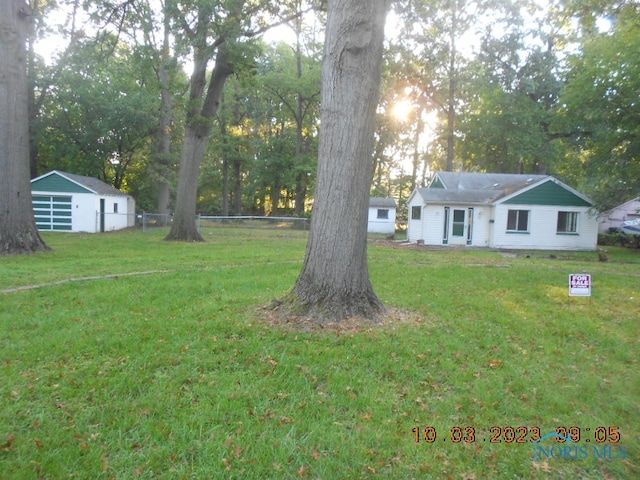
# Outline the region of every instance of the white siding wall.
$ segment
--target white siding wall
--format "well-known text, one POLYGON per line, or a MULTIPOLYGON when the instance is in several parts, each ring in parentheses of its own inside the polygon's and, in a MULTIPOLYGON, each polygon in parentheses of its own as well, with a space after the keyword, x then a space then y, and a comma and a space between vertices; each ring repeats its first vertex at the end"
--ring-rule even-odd
POLYGON ((597 246, 597 239, 598 227, 595 214, 589 207, 569 207, 518 205, 496 205, 495 210, 493 229, 493 241, 490 246, 496 248, 523 249, 572 250, 595 250, 597 246), (507 222, 508 210, 529 210, 529 233, 507 233, 507 222), (557 234, 557 220, 559 211, 574 211, 579 212, 577 230, 577 234, 557 234))
MULTIPOLYGON (((105 231, 112 231, 122 229, 128 227, 128 197, 124 196, 103 196, 98 198, 104 198, 105 200, 105 231), (116 208, 113 206, 117 204, 117 212, 115 212, 116 208)), ((100 226, 99 221, 99 216, 96 214, 97 222, 96 227, 96 231, 99 231, 100 226)), ((96 212, 100 212, 100 203, 98 199, 97 204, 96 212)))
POLYGON ((370 207, 368 215, 368 232, 372 233, 393 234, 395 233, 396 209, 389 207, 370 207), (380 209, 384 209, 388 210, 388 219, 381 219, 377 218, 378 210, 380 209))
POLYGON ((424 212, 422 199, 419 194, 414 194, 410 199, 407 205, 408 211, 407 240, 411 243, 415 243, 419 240, 424 240, 423 227, 424 212), (421 214, 421 220, 412 220, 412 208, 413 206, 422 208, 421 214))
POLYGON ((85 232, 94 233, 96 230, 95 218, 94 201, 95 195, 88 193, 72 193, 72 232, 85 232))
POLYGON ((475 206, 474 209, 474 216, 472 240, 471 246, 485 247, 489 247, 491 225, 489 221, 492 217, 492 208, 488 206, 475 206))
POLYGON ((426 245, 443 245, 444 221, 444 208, 440 205, 426 205, 423 209, 423 238, 426 245))
MULTIPOLYGON (((98 196, 94 194, 86 193, 75 193, 71 194, 66 194, 72 196, 72 232, 82 232, 95 233, 100 231, 100 220, 99 215, 101 198, 105 199, 105 231, 115 230, 125 228, 131 223, 136 221, 133 214, 127 215, 128 211, 128 203, 135 204, 135 202, 129 202, 127 196, 98 196), (118 205, 118 215, 114 215, 114 204, 118 205)), ((34 192, 34 195, 47 195, 64 196, 65 194, 59 192, 34 192)))
MULTIPOLYGON (((419 221, 409 219, 409 226, 408 241, 413 243, 423 239, 426 245, 443 245, 444 227, 444 211, 445 205, 425 205, 422 210, 421 220, 419 221)), ((492 208, 488 206, 473 206, 474 217, 473 221, 472 246, 484 247, 488 247, 490 242, 491 228, 489 221, 492 217, 492 208)), ((468 212, 468 206, 453 205, 449 205, 450 209, 449 225, 451 230, 453 209, 463 209, 468 212)), ((412 204, 409 204, 409 216, 411 213, 412 204)), ((416 202, 416 205, 421 205, 421 203, 416 202)), ((464 243, 466 246, 466 239, 464 243)))

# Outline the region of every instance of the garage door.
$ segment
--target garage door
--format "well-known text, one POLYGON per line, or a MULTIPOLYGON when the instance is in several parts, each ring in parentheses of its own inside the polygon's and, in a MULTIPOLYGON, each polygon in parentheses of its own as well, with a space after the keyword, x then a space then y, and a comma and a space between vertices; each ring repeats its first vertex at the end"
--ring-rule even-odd
POLYGON ((40 230, 55 231, 72 231, 72 197, 68 196, 40 196, 33 196, 33 206, 37 228, 40 230))

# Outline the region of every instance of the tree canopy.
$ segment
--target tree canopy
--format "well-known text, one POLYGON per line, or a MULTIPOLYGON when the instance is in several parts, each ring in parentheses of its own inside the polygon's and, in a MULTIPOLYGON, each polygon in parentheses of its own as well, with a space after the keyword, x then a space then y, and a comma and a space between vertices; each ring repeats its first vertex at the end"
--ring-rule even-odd
MULTIPOLYGON (((184 215, 253 213, 306 215, 315 197, 315 171, 320 125, 319 104, 321 47, 324 40, 325 15, 323 2, 300 0, 279 1, 149 2, 142 0, 117 4, 96 0, 82 3, 39 3, 31 45, 38 45, 29 64, 31 145, 31 177, 54 168, 98 177, 133 194, 144 209, 178 211, 179 169, 196 138, 204 139, 184 189, 189 198, 184 215), (37 57, 55 29, 59 45, 50 58, 37 57), (55 24, 61 11, 67 20, 55 24)), ((387 26, 382 84, 372 163, 375 169, 371 189, 375 194, 393 196, 401 202, 434 171, 447 169, 498 172, 548 172, 594 198, 603 208, 637 195, 640 189, 638 151, 638 2, 579 0, 556 2, 471 0, 395 2, 387 26)))

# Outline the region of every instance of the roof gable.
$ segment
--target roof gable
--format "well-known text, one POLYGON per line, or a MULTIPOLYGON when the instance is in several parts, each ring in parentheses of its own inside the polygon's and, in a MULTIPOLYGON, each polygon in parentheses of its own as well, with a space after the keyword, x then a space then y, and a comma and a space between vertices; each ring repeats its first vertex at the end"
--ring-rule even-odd
POLYGON ((37 192, 44 191, 49 192, 72 193, 92 193, 100 195, 121 196, 127 195, 112 186, 95 178, 83 176, 54 170, 46 174, 31 180, 32 187, 32 191, 37 192))
POLYGON ((499 174, 468 172, 438 172, 427 188, 417 190, 426 202, 439 202, 477 204, 487 205, 549 177, 545 175, 499 174))
POLYGON ((415 189, 414 194, 420 195, 425 203, 439 203, 489 205, 498 203, 513 204, 548 205, 577 206, 593 206, 593 202, 583 195, 554 178, 546 175, 502 174, 467 172, 437 172, 428 187, 415 189))
POLYGON ((94 193, 87 188, 70 180, 61 175, 57 171, 53 171, 32 180, 31 179, 32 191, 37 192, 41 191, 65 193, 94 193))
POLYGON ((534 186, 520 193, 517 193, 501 201, 500 203, 509 204, 543 205, 562 206, 584 207, 585 206, 590 207, 594 204, 585 197, 580 194, 569 187, 554 179, 550 178, 548 180, 534 186))
POLYGON ((638 204, 638 208, 640 211, 640 197, 637 197, 614 207, 602 213, 608 213, 613 212, 617 210, 623 210, 627 208, 627 207, 631 207, 634 208, 634 204, 638 204))
POLYGON ((436 174, 430 183, 427 188, 447 188, 440 178, 438 174, 436 174))
POLYGON ((453 190, 469 191, 474 190, 492 190, 497 192, 501 192, 506 195, 526 187, 542 180, 550 177, 546 175, 509 174, 497 173, 457 172, 437 172, 429 187, 432 188, 443 188, 453 190))

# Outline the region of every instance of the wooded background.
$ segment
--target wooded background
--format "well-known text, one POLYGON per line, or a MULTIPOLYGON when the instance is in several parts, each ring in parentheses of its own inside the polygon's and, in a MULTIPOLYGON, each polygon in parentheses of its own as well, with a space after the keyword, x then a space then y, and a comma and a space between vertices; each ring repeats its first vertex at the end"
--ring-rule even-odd
MULTIPOLYGON (((202 163, 196 168, 197 212, 204 214, 307 214, 313 201, 318 143, 321 70, 326 5, 321 1, 293 0, 193 0, 63 1, 32 0, 34 27, 29 40, 29 74, 32 177, 56 169, 99 178, 135 196, 139 210, 165 212, 174 209, 179 167, 184 162, 185 135, 197 124, 205 141, 202 163), (225 63, 225 76, 214 111, 205 112, 213 67, 225 63)), ((596 200, 605 209, 637 195, 640 190, 640 59, 639 2, 595 0, 415 0, 394 3, 387 19, 382 94, 377 116, 372 194, 403 200, 435 170, 452 170, 552 174, 596 200)))

